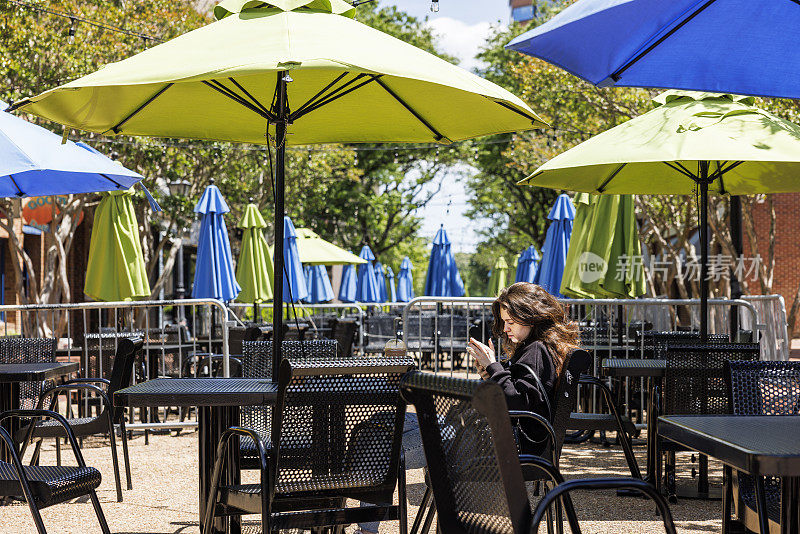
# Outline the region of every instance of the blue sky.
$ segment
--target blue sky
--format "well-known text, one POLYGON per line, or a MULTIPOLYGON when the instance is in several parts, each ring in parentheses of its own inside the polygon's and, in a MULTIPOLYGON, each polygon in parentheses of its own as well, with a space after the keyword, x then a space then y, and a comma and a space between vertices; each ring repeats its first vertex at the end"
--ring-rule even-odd
MULTIPOLYGON (((410 14, 420 18, 428 17, 428 23, 439 36, 439 45, 446 52, 460 59, 460 66, 471 70, 480 65, 474 57, 490 32, 491 25, 506 25, 509 20, 508 0, 439 0, 440 8, 438 14, 430 11, 431 0, 380 0, 381 5, 394 5, 410 14)), ((442 189, 425 209, 420 212, 424 222, 420 234, 432 240, 440 225, 444 224, 456 252, 474 252, 478 238, 476 232, 486 222, 469 220, 463 214, 467 207, 468 198, 464 190, 463 175, 475 171, 469 168, 455 169, 444 177, 442 189)))

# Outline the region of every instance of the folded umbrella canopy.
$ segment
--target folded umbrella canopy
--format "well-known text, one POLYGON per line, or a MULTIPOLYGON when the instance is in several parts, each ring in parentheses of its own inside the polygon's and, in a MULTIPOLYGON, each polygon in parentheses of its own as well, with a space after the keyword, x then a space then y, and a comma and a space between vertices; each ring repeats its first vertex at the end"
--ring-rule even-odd
POLYGON ((451 247, 451 243, 442 225, 434 238, 426 279, 425 290, 425 295, 430 296, 460 297, 465 295, 464 285, 459 273, 451 247))
POLYGON ((398 283, 397 294, 399 302, 410 302, 415 296, 413 286, 413 275, 412 277, 413 264, 407 256, 403 258, 398 276, 398 283))
POLYGON ((596 136, 549 160, 524 181, 532 185, 600 194, 693 194, 699 189, 700 196, 701 300, 701 334, 707 334, 707 277, 708 257, 707 192, 735 195, 800 191, 800 127, 753 106, 753 98, 726 94, 668 91, 655 98, 656 108, 596 136))
MULTIPOLYGON (((0 197, 42 196, 107 191, 125 191, 144 177, 120 165, 87 146, 83 147, 70 141, 62 145, 62 137, 48 130, 5 112, 0 112, 0 197)), ((6 109, 6 104, 0 101, 0 109, 6 109)))
POLYGON ((561 286, 561 293, 568 297, 583 298, 635 298, 646 293, 642 254, 632 195, 589 195, 585 193, 578 193, 575 198, 577 208, 561 286))
POLYGON ((328 302, 334 299, 334 294, 329 276, 324 265, 304 265, 305 279, 308 292, 308 297, 303 301, 313 304, 328 302))
POLYGON ((375 275, 376 282, 378 286, 379 302, 387 302, 388 298, 388 294, 386 284, 386 275, 383 266, 380 261, 375 261, 373 266, 375 275))
MULTIPOLYGON (((287 145, 370 142, 447 143, 483 135, 531 129, 544 125, 534 112, 515 96, 496 85, 424 51, 354 20, 355 8, 342 0, 229 0, 214 8, 218 21, 178 37, 64 85, 18 103, 14 106, 73 127, 100 133, 206 139, 254 143, 274 142, 276 149, 275 184, 275 218, 276 242, 283 242, 282 219, 284 212, 285 152, 287 145)), ((277 330, 273 346, 273 372, 277 377, 281 331, 277 330)), ((275 315, 281 314, 282 284, 273 284, 275 315)), ((274 270, 281 273, 283 257, 278 253, 274 270)))
POLYGON ((506 260, 503 256, 499 256, 493 266, 488 283, 488 290, 487 294, 490 296, 497 296, 501 289, 505 288, 508 284, 508 264, 506 260))
POLYGON ((144 260, 136 216, 132 201, 132 191, 112 191, 100 201, 96 209, 92 230, 85 282, 84 292, 94 300, 103 301, 126 301, 150 297, 151 292, 144 260))
POLYGON ((375 303, 382 302, 380 299, 380 290, 378 282, 372 262, 375 260, 375 256, 368 245, 364 245, 359 256, 367 262, 358 267, 355 301, 365 303, 375 303))
POLYGON ((201 222, 198 241, 194 281, 192 291, 192 298, 207 298, 228 301, 235 299, 241 290, 234 273, 230 243, 224 217, 230 210, 221 193, 212 181, 211 185, 207 186, 194 209, 195 212, 201 215, 201 222))
POLYGON ((283 220, 283 269, 284 269, 282 298, 284 302, 298 302, 308 298, 309 294, 305 281, 305 274, 301 263, 299 257, 296 240, 296 232, 290 217, 285 216, 283 220))
POLYGON ((395 276, 393 271, 390 266, 386 266, 385 271, 385 276, 387 288, 387 302, 397 302, 397 297, 395 281, 395 276))
POLYGON ((528 282, 532 283, 535 277, 536 272, 540 256, 534 245, 531 245, 520 254, 517 263, 515 278, 515 282, 528 282))
POLYGON ((788 98, 800 98, 800 54, 793 53, 800 39, 800 3, 792 0, 763 0, 755 6, 748 0, 581 0, 574 3, 545 23, 515 38, 506 47, 546 60, 598 86, 654 87, 735 93, 788 98))
POLYGON ((343 302, 348 303, 356 302, 357 278, 355 265, 351 264, 346 264, 343 269, 338 296, 338 299, 343 302))
POLYGON ((256 304, 272 300, 272 259, 262 230, 267 226, 256 204, 250 203, 246 207, 238 226, 243 229, 242 243, 236 270, 236 279, 242 288, 237 298, 238 301, 256 304))
POLYGON ((547 217, 551 222, 547 230, 544 243, 542 247, 542 259, 532 282, 542 287, 554 296, 563 297, 560 291, 561 283, 572 231, 572 223, 575 216, 575 210, 568 195, 560 194, 547 217))

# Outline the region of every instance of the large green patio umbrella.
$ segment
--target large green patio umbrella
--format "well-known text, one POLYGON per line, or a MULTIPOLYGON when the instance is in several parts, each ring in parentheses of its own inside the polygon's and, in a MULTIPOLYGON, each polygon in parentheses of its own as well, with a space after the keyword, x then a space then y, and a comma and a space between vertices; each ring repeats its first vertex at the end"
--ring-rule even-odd
MULTIPOLYGON (((111 135, 116 134, 207 139, 275 145, 275 242, 283 243, 285 149, 292 144, 375 142, 446 143, 484 135, 536 128, 544 123, 518 98, 496 85, 435 56, 354 20, 354 7, 342 0, 229 0, 214 8, 218 21, 198 29, 12 106, 80 129, 111 135)), ((273 283, 275 317, 281 317, 282 283, 273 283)), ((274 343, 274 374, 278 371, 281 331, 276 329, 274 343)), ((283 270, 283 254, 275 254, 275 272, 278 277, 283 270)))
POLYGON ((488 284, 488 296, 497 296, 501 289, 505 288, 508 284, 508 264, 503 256, 499 256, 493 265, 488 284))
POLYGON ((297 228, 297 245, 300 261, 305 265, 335 265, 358 264, 367 263, 362 258, 322 238, 318 234, 307 228, 297 228))
POLYGON ((110 191, 100 202, 95 211, 90 244, 84 290, 85 294, 98 301, 127 301, 149 297, 151 293, 145 266, 136 216, 132 201, 132 191, 110 191))
POLYGON ((242 289, 236 300, 241 302, 252 303, 257 316, 257 304, 270 300, 273 294, 271 282, 273 275, 272 259, 263 232, 267 225, 255 204, 249 203, 246 207, 238 226, 243 229, 242 243, 236 270, 236 279, 242 289))
POLYGON ((523 181, 532 185, 600 194, 692 194, 699 190, 700 200, 701 293, 701 335, 707 335, 707 281, 708 253, 707 192, 736 195, 800 191, 800 127, 753 106, 753 98, 726 94, 668 91, 654 99, 659 107, 598 135, 551 159, 523 181))
POLYGON ((573 200, 576 205, 576 214, 562 281, 561 294, 576 298, 635 298, 644 294, 646 290, 641 261, 642 254, 635 214, 633 198, 629 195, 590 195, 586 193, 578 193, 573 200))

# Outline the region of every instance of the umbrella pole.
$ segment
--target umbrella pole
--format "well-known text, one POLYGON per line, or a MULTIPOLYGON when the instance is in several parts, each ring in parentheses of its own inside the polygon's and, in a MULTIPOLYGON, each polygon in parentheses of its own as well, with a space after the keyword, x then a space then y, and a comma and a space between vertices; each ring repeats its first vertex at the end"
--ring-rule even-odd
POLYGON ((277 96, 276 148, 275 187, 274 231, 275 235, 274 241, 273 306, 273 320, 272 377, 277 380, 279 367, 281 362, 281 350, 283 334, 282 323, 283 299, 283 283, 284 257, 283 245, 284 237, 284 195, 285 173, 286 103, 286 92, 287 88, 285 78, 286 72, 279 72, 276 90, 277 96))
POLYGON ((701 260, 700 303, 700 333, 702 342, 707 342, 708 338, 708 282, 707 278, 708 266, 708 187, 709 183, 708 176, 709 161, 699 161, 700 178, 699 182, 700 194, 700 238, 701 260))

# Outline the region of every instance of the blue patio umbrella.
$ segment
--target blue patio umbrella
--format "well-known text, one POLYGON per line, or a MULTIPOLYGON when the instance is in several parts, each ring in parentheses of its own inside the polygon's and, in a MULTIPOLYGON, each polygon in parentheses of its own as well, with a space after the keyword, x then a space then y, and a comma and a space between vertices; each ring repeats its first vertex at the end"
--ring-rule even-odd
POLYGON ((306 285, 308 290, 308 297, 303 301, 313 304, 327 302, 333 300, 334 293, 325 265, 305 265, 304 268, 306 285))
POLYGON ((379 261, 375 261, 374 266, 373 265, 375 276, 376 282, 378 286, 379 300, 381 302, 387 302, 388 298, 386 283, 386 277, 383 265, 379 261))
POLYGON ((413 264, 407 256, 403 258, 398 276, 398 281, 397 294, 399 302, 408 302, 415 297, 413 286, 413 278, 412 276, 413 264))
POLYGON ((290 217, 284 215, 283 248, 284 267, 283 286, 283 302, 298 302, 308 298, 309 293, 306 283, 305 275, 302 264, 301 264, 297 247, 297 234, 290 217))
POLYGON ((358 267, 356 291, 356 301, 366 303, 375 303, 380 302, 380 291, 378 282, 375 276, 375 271, 372 262, 376 259, 369 246, 364 245, 359 255, 363 259, 367 260, 367 263, 363 264, 358 267))
POLYGON ((385 276, 387 289, 387 302, 397 302, 397 296, 395 282, 395 277, 393 271, 389 265, 385 269, 385 276))
POLYGON ((347 303, 356 302, 356 289, 357 285, 356 270, 356 266, 352 264, 346 264, 343 268, 338 297, 338 300, 347 303))
POLYGON ((426 279, 425 290, 425 295, 430 296, 459 297, 464 296, 465 290, 451 248, 451 243, 442 225, 434 238, 426 279))
POLYGON ((747 0, 697 1, 693 0, 579 0, 545 23, 513 39, 507 47, 548 61, 598 86, 656 87, 745 94, 786 98, 800 98, 800 54, 786 52, 796 50, 800 37, 800 7, 795 1, 765 0, 758 3, 758 10, 747 0))
POLYGON ((224 214, 230 211, 218 188, 212 183, 207 187, 193 211, 201 215, 201 224, 198 239, 197 256, 194 281, 192 291, 192 298, 210 298, 228 301, 235 299, 241 289, 235 278, 230 244, 224 218, 224 214))
POLYGON ((517 265, 516 271, 515 282, 533 282, 537 269, 540 258, 540 256, 534 245, 531 245, 520 254, 517 265))
MULTIPOLYGON (((84 148, 70 141, 63 145, 61 136, 6 112, 0 112, 0 197, 27 196, 41 196, 106 191, 124 191, 143 179, 141 175, 118 164, 88 147, 84 148)), ((0 101, 0 109, 6 109, 7 105, 0 101)))
POLYGON ((547 230, 540 263, 533 281, 555 296, 562 297, 560 290, 563 273, 572 230, 572 224, 575 214, 575 210, 568 195, 560 194, 547 217, 551 222, 547 230))

